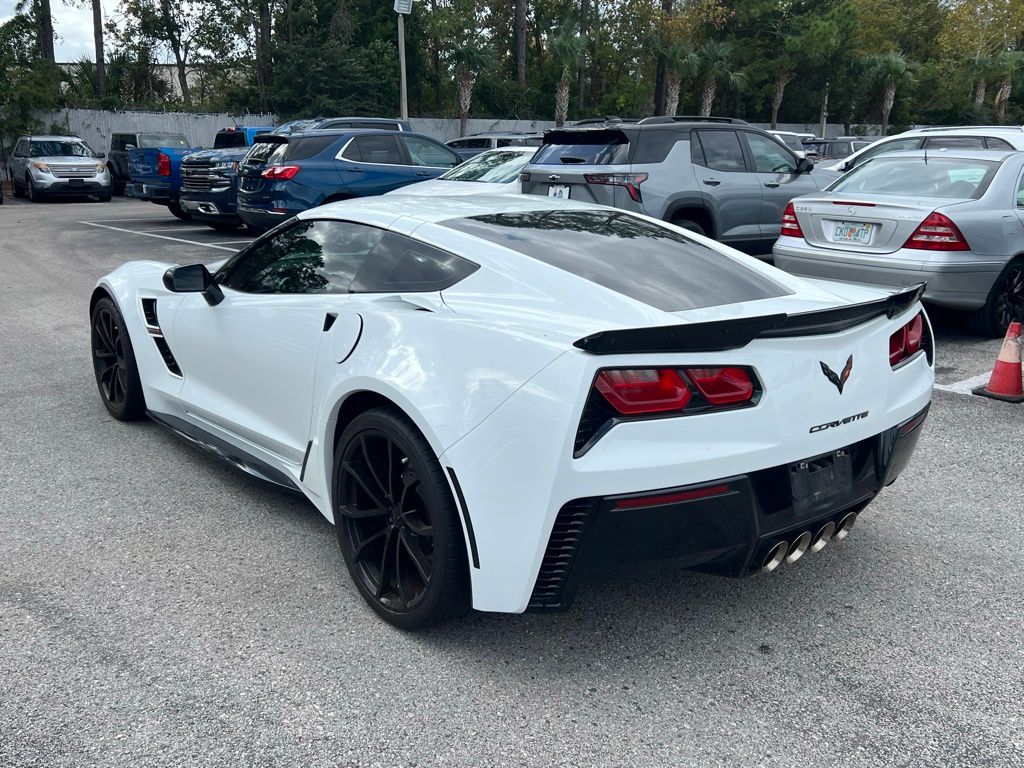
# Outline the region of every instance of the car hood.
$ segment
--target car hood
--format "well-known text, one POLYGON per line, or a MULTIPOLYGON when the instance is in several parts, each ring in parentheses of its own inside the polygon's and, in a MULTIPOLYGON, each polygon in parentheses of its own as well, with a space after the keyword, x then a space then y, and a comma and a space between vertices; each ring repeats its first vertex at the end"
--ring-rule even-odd
POLYGON ((249 150, 248 146, 243 148, 219 149, 207 149, 194 152, 187 155, 184 160, 191 162, 230 162, 242 160, 249 150))
POLYGON ((435 179, 412 184, 386 194, 444 195, 506 194, 519 192, 519 181, 515 180, 505 183, 495 183, 435 179))
POLYGON ((103 161, 96 157, 86 157, 70 155, 68 156, 49 156, 28 158, 30 162, 43 162, 49 164, 83 165, 81 166, 95 165, 103 161))

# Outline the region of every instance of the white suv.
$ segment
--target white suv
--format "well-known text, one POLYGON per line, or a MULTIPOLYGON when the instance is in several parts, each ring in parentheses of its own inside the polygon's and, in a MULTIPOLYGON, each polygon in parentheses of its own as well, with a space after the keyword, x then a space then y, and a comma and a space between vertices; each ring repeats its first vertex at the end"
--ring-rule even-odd
POLYGON ((831 171, 846 172, 881 154, 889 152, 922 149, 928 150, 963 149, 1024 150, 1024 126, 954 126, 917 129, 881 139, 826 168, 831 171))
POLYGON ((95 153, 82 139, 72 136, 20 136, 17 140, 8 165, 8 173, 11 180, 15 197, 26 196, 33 202, 52 197, 77 197, 94 196, 103 201, 110 201, 112 192, 111 179, 105 163, 103 153, 95 153))

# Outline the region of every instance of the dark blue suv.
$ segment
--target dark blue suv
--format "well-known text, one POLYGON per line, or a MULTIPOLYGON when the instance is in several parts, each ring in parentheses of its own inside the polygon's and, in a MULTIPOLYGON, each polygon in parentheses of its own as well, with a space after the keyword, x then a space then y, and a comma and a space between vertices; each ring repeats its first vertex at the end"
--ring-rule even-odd
POLYGON ((341 130, 311 130, 285 136, 273 134, 260 136, 245 157, 239 169, 238 215, 250 227, 261 230, 268 229, 302 211, 330 202, 358 197, 379 195, 415 182, 435 178, 461 162, 461 158, 446 146, 428 137, 414 133, 376 130, 345 129, 341 130))

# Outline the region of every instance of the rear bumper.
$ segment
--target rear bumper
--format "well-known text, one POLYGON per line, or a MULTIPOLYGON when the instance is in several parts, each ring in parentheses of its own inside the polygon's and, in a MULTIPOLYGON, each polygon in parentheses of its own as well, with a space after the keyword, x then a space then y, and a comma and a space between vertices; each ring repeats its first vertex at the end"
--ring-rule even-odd
POLYGON ((895 480, 910 460, 929 407, 890 429, 827 455, 689 486, 626 494, 576 499, 565 504, 558 513, 528 606, 529 610, 558 610, 570 607, 580 583, 591 573, 612 570, 631 570, 651 561, 738 578, 758 571, 771 550, 780 542, 792 542, 804 532, 814 535, 829 523, 836 525, 849 513, 859 513, 881 489, 895 480), (835 471, 826 469, 828 482, 806 480, 816 460, 823 465, 834 460, 835 471), (845 473, 850 482, 837 485, 834 480, 845 473))
POLYGON ((161 204, 165 204, 178 199, 179 191, 169 184, 150 184, 139 182, 132 182, 126 186, 126 194, 132 197, 145 201, 161 204))
POLYGON ((975 309, 983 305, 993 284, 1005 265, 1005 261, 994 261, 985 257, 957 254, 930 255, 924 260, 917 254, 902 250, 881 257, 837 255, 816 249, 795 238, 780 238, 773 247, 774 263, 778 267, 795 275, 893 287, 906 287, 922 282, 927 283, 924 299, 938 305, 967 310, 975 309))
POLYGON ((281 212, 258 208, 238 203, 236 210, 237 214, 246 224, 259 229, 268 230, 274 227, 300 212, 300 210, 281 212))

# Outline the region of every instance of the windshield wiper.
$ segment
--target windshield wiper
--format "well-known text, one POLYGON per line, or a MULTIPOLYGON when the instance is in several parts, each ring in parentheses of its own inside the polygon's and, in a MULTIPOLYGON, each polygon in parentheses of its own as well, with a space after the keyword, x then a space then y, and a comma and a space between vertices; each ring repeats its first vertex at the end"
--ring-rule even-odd
POLYGON ((573 156, 561 156, 560 159, 561 163, 566 164, 584 164, 587 160, 584 158, 573 156))

